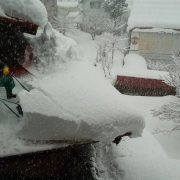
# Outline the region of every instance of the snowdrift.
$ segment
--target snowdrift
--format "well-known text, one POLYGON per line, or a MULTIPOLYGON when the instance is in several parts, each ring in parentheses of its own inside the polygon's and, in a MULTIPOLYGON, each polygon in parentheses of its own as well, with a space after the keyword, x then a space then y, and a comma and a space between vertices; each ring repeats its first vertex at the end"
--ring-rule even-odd
MULTIPOLYGON (((36 78, 27 81, 35 88, 29 92, 21 90, 18 95, 24 112, 24 115, 20 122, 14 121, 14 124, 8 122, 8 128, 3 123, 1 131, 5 138, 1 140, 0 156, 4 156, 10 154, 18 154, 46 149, 54 147, 50 145, 44 146, 30 144, 22 140, 40 140, 44 141, 48 140, 81 141, 99 141, 112 142, 114 138, 125 133, 130 132, 132 133, 131 137, 135 137, 140 136, 144 128, 144 121, 142 117, 134 111, 131 108, 129 103, 126 104, 126 97, 121 95, 120 93, 107 82, 102 71, 87 61, 83 61, 78 51, 77 44, 72 40, 60 34, 56 31, 52 30, 51 26, 47 24, 42 35, 38 36, 37 39, 33 39, 33 43, 38 43, 34 47, 38 61, 37 68, 31 69, 36 78), (4 134, 7 130, 8 133, 4 134)), ((6 117, 3 121, 7 121, 6 117)))
POLYGON ((48 22, 48 18, 46 9, 44 5, 42 4, 40 0, 4 0, 0 0, 0 15, 2 16, 6 16, 19 18, 24 20, 32 22, 42 27, 48 22))
POLYGON ((150 70, 147 68, 146 60, 140 55, 139 54, 131 53, 132 54, 127 54, 124 59, 124 65, 121 71, 118 75, 123 76, 136 77, 141 78, 156 79, 166 81, 170 81, 170 77, 168 72, 164 71, 150 70))
POLYGON ((23 120, 25 123, 23 128, 19 134, 21 138, 37 140, 50 140, 54 139, 65 140, 85 140, 89 139, 99 141, 106 141, 111 142, 114 138, 127 132, 132 132, 132 137, 140 136, 144 127, 144 123, 143 118, 126 105, 126 99, 122 96, 106 81, 102 74, 89 63, 85 61, 75 61, 64 64, 62 70, 62 64, 59 65, 59 72, 52 73, 40 79, 33 82, 35 89, 28 93, 29 92, 24 91, 19 94, 21 100, 21 104, 25 115, 23 120))

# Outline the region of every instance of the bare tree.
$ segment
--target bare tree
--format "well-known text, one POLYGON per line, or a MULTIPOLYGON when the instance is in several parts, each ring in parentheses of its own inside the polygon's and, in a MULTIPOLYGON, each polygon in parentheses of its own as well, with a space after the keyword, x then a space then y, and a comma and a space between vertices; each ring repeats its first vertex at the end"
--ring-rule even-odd
POLYGON ((174 65, 172 64, 167 65, 166 69, 168 69, 170 73, 170 78, 168 81, 169 84, 174 86, 176 87, 177 97, 176 101, 173 102, 168 104, 163 105, 160 109, 156 110, 153 110, 153 115, 158 117, 163 120, 166 120, 174 122, 174 127, 168 131, 180 130, 180 94, 180 56, 178 55, 174 56, 173 55, 174 65))
POLYGON ((114 64, 114 55, 116 51, 119 51, 124 54, 127 49, 128 42, 127 44, 123 44, 122 42, 124 41, 126 37, 122 36, 124 37, 115 36, 111 33, 104 33, 104 34, 98 37, 98 46, 96 61, 95 65, 100 64, 104 72, 105 77, 111 77, 113 64, 114 64))
POLYGON ((113 28, 113 24, 112 22, 106 15, 102 16, 103 15, 93 14, 85 13, 84 16, 85 21, 84 19, 84 21, 85 31, 89 32, 91 35, 93 40, 94 40, 96 35, 100 35, 103 32, 112 32, 113 28))

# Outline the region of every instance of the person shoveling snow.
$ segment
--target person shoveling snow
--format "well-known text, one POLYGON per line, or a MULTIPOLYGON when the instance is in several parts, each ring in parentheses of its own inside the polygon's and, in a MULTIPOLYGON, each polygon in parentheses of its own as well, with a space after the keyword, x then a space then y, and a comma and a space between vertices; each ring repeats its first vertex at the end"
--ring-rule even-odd
POLYGON ((1 71, 2 73, 1 78, 0 82, 1 80, 1 86, 5 87, 7 99, 16 98, 16 95, 12 93, 12 91, 15 86, 14 80, 13 79, 11 75, 10 76, 10 71, 9 67, 4 65, 4 67, 1 63, 1 67, 3 66, 2 70, 1 71))
POLYGON ((23 112, 21 107, 19 103, 17 102, 11 101, 11 99, 16 99, 17 95, 12 93, 13 88, 14 90, 15 84, 13 77, 10 74, 10 70, 8 66, 7 66, 2 63, 0 63, 0 86, 4 87, 6 91, 6 95, 7 99, 0 98, 1 102, 14 114, 18 117, 20 117, 19 114, 22 115, 23 115, 23 112), (16 110, 19 112, 17 113, 13 110, 11 106, 8 105, 9 103, 13 105, 16 105, 16 110))

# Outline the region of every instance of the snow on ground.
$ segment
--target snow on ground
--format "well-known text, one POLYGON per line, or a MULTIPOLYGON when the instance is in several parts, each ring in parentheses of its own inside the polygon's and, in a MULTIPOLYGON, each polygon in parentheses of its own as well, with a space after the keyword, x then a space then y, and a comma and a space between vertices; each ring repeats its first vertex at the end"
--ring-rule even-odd
MULTIPOLYGON (((142 97, 122 95, 106 82, 103 76, 102 71, 92 66, 96 58, 97 41, 92 41, 90 35, 83 33, 73 34, 69 35, 77 41, 78 47, 81 47, 82 59, 88 61, 61 61, 60 66, 55 66, 55 72, 49 71, 45 77, 39 76, 39 80, 34 80, 32 84, 36 87, 29 93, 23 91, 19 94, 25 111, 24 123, 17 124, 17 119, 8 114, 4 108, 0 106, 0 112, 3 118, 0 119, 3 124, 0 129, 0 155, 25 152, 27 149, 32 151, 33 147, 25 147, 24 142, 17 138, 17 134, 23 125, 24 133, 22 130, 21 135, 26 132, 29 137, 34 135, 27 131, 27 123, 32 128, 36 127, 34 136, 43 137, 46 132, 50 135, 49 138, 53 137, 57 138, 68 131, 71 135, 91 137, 96 137, 111 138, 124 130, 121 129, 122 124, 128 130, 128 127, 133 128, 139 134, 143 127, 143 124, 140 114, 145 118, 146 124, 146 129, 141 138, 125 139, 120 145, 113 147, 114 155, 112 158, 117 162, 120 172, 120 176, 116 179, 131 180, 179 180, 179 168, 180 164, 178 159, 180 158, 179 139, 179 134, 177 130, 176 133, 166 134, 160 132, 172 126, 171 122, 160 121, 158 117, 152 117, 151 110, 159 107, 164 104, 174 101, 175 97, 170 96, 164 97, 142 97), (49 122, 49 118, 51 118, 51 127, 55 128, 54 134, 50 129, 50 127, 45 123, 49 122), (96 127, 100 128, 94 131, 90 131, 89 127, 96 127), (136 112, 134 117, 132 115, 133 111, 128 110, 133 107, 136 112), (122 117, 130 118, 130 121, 125 122, 122 117), (121 125, 117 123, 121 117, 121 125), (73 117, 73 122, 68 121, 73 117), (59 121, 59 127, 55 127, 59 121), (62 132, 57 131, 60 127, 62 132), (41 134, 42 127, 45 127, 41 134), (94 118, 96 114, 98 120, 94 118), (42 118, 39 122, 37 118, 42 118), (141 125, 137 129, 136 125, 141 125), (34 106, 30 106, 31 102, 34 106), (128 126, 133 122, 132 126, 128 126), (81 131, 85 128, 85 132, 81 131), (49 101, 49 106, 46 105, 49 101), (128 105, 128 108, 123 105, 128 105), (99 107, 96 110, 95 106, 99 107), (67 119, 67 124, 64 123, 67 119), (113 124, 111 127, 109 123, 113 124), (68 127, 67 131, 65 127, 68 127), (60 116, 64 119, 59 118, 60 116), (175 158, 174 160, 170 158, 175 158)), ((118 54, 115 58, 122 60, 118 54)), ((74 54, 71 52, 69 57, 74 54)))
POLYGON ((59 1, 57 3, 59 7, 70 8, 78 7, 78 2, 76 1, 61 1, 57 0, 59 1))
POLYGON ((124 180, 163 180, 179 180, 180 174, 179 170, 180 166, 180 161, 178 160, 172 160, 168 158, 163 149, 160 145, 158 141, 154 138, 152 134, 147 131, 146 130, 141 138, 131 139, 127 139, 123 141, 122 142, 118 147, 113 147, 116 161, 117 161, 122 172, 120 177, 124 180))
MULTIPOLYGON (((92 40, 92 38, 90 34, 83 32, 79 30, 75 30, 72 32, 66 32, 67 36, 73 39, 77 42, 78 48, 83 59, 87 60, 97 65, 97 51, 99 50, 100 46, 102 47, 106 45, 112 45, 109 43, 112 43, 112 35, 110 35, 107 33, 95 37, 95 40, 92 40)), ((119 50, 117 51, 115 51, 114 54, 113 65, 112 65, 110 70, 111 74, 110 82, 112 82, 114 81, 121 70, 123 65, 123 60, 124 56, 122 52, 119 50)), ((127 38, 125 37, 123 37, 120 44, 116 44, 118 47, 123 49, 123 48, 127 46, 127 38)), ((111 56, 111 53, 108 54, 111 56)), ((98 64, 99 66, 101 65, 99 64, 98 64)))
POLYGON ((142 71, 147 70, 147 66, 146 61, 143 57, 138 54, 136 54, 130 53, 132 54, 127 54, 124 59, 124 64, 123 69, 128 71, 130 72, 134 71, 133 72, 135 71, 136 72, 140 70, 142 71))
MULTIPOLYGON (((111 163, 110 168, 114 162, 114 165, 118 164, 118 168, 120 172, 117 178, 119 180, 121 179, 126 180, 167 180, 179 180, 180 175, 179 172, 180 161, 179 163, 180 155, 180 148, 179 143, 180 135, 179 131, 170 132, 169 130, 173 127, 173 122, 169 121, 162 121, 157 117, 153 117, 152 110, 160 108, 163 104, 169 104, 170 102, 174 102, 177 98, 172 96, 160 97, 152 97, 134 96, 130 96, 124 95, 124 97, 126 104, 132 104, 137 112, 141 114, 145 118, 146 126, 145 131, 142 136, 143 137, 132 139, 127 139, 121 143, 116 147, 111 148, 114 152, 112 157, 107 160, 111 163)), ((92 43, 94 43, 94 47, 96 47, 97 41, 92 41, 90 46, 91 47, 87 49, 90 39, 87 37, 89 36, 82 32, 82 37, 79 32, 78 37, 75 35, 70 36, 74 39, 77 40, 78 44, 82 48, 86 58, 92 61, 90 54, 90 48, 93 50, 92 43), (85 52, 88 51, 88 53, 85 52)), ((143 65, 137 65, 139 66, 143 66, 143 69, 146 70, 144 62, 143 65)), ((107 152, 101 156, 103 157, 107 156, 107 152)), ((137 66, 136 72, 140 71, 137 66)), ((123 59, 119 58, 120 62, 123 59)), ((117 169, 115 167, 114 173, 117 169)), ((119 56, 114 58, 118 58, 119 56)), ((95 51, 94 54, 95 57, 95 51)))
MULTIPOLYGON (((0 157, 5 156, 12 155, 29 152, 45 150, 46 149, 51 149, 55 146, 51 145, 36 145, 28 144, 22 140, 18 138, 17 133, 20 129, 21 130, 24 123, 20 120, 8 109, 4 106, 1 100, 0 101, 0 124, 1 122, 0 131, 0 157)), ((5 89, 2 87, 0 87, 0 98, 6 98, 6 96, 5 89)), ((19 82, 15 81, 16 85, 16 87, 14 91, 12 92, 16 93, 20 92, 22 89, 18 83, 19 82)), ((16 113, 16 106, 10 103, 5 103, 8 104, 16 113)))
MULTIPOLYGON (((39 60, 40 66, 44 65, 45 71, 35 71, 37 76, 31 83, 35 88, 29 92, 23 91, 19 93, 20 100, 24 113, 24 117, 20 120, 24 123, 21 124, 22 129, 18 131, 14 131, 14 135, 18 133, 18 137, 30 139, 36 139, 45 140, 49 139, 74 140, 85 140, 89 139, 103 141, 107 143, 112 141, 116 137, 127 132, 132 132, 132 137, 140 136, 144 127, 144 123, 143 118, 134 111, 130 105, 121 103, 123 101, 123 96, 119 96, 119 94, 105 79, 102 71, 92 65, 92 63, 87 60, 81 60, 74 49, 76 49, 76 43, 70 39, 58 34, 55 30, 50 34, 50 28, 45 27, 44 31, 46 35, 38 38, 38 43, 42 42, 41 47, 38 51, 45 53, 48 48, 51 47, 52 52, 46 54, 46 58, 41 57, 39 60), (56 59, 56 61, 49 62, 49 57, 53 55, 56 59), (50 45, 43 40, 48 40, 54 42, 50 45), (54 66, 50 66, 51 62, 54 66), (53 49, 53 43, 55 48, 53 49)), ((20 145, 16 150, 22 153, 23 149, 20 145)), ((7 136, 7 138, 13 138, 8 136, 7 136)), ((4 145, 2 149, 6 148, 4 145)))
POLYGON ((104 78, 102 73, 97 71, 95 67, 88 62, 84 61, 78 61, 76 62, 71 62, 57 67, 61 71, 47 75, 39 80, 33 82, 34 89, 29 93, 24 91, 20 93, 21 104, 25 114, 24 121, 26 121, 25 125, 21 133, 21 136, 31 139, 62 139, 60 140, 89 139, 111 142, 116 137, 127 132, 132 132, 132 137, 140 136, 144 127, 143 119, 137 113, 132 110, 130 105, 120 103, 123 101, 123 97, 119 96, 119 92, 114 89, 104 78), (62 71, 61 66, 66 66, 62 71))
POLYGON ((127 54, 124 59, 124 65, 120 72, 119 70, 118 76, 119 75, 134 77, 145 78, 154 79, 158 79, 168 81, 170 77, 168 72, 165 71, 149 70, 147 68, 146 60, 141 56, 138 54, 130 53, 132 54, 127 54))
POLYGON ((180 135, 179 131, 174 131, 172 132, 171 130, 174 126, 174 122, 170 121, 163 121, 158 118, 159 117, 154 117, 152 114, 152 110, 157 109, 159 109, 162 105, 167 104, 168 104, 177 100, 177 98, 173 96, 159 97, 144 97, 132 96, 128 96, 127 101, 129 100, 136 107, 136 111, 142 115, 145 119, 146 123, 146 129, 150 132, 151 132, 161 145, 168 156, 169 158, 180 159, 180 150, 179 141, 180 135))
POLYGON ((37 1, 37 0, 0 0, 0 11, 8 16, 13 17, 11 16, 19 18, 29 21, 30 21, 42 27, 48 22, 47 13, 45 6, 42 4, 40 0, 37 1))
POLYGON ((83 59, 87 60, 91 62, 95 62, 96 60, 98 45, 96 41, 93 41, 91 35, 84 32, 82 32, 78 30, 73 30, 73 32, 67 32, 67 36, 75 40, 76 41, 81 54, 82 58, 83 59))

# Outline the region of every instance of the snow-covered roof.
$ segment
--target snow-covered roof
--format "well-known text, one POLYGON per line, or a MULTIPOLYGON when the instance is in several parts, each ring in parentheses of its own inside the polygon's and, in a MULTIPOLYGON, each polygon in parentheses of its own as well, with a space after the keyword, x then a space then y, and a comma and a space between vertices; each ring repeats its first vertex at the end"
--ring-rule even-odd
POLYGON ((12 17, 20 18, 21 19, 32 22, 42 27, 47 23, 48 19, 46 8, 44 6, 41 2, 42 1, 36 0, 0 0, 0 14, 1 16, 6 15, 12 17))
MULTIPOLYGON (((132 137, 140 136, 144 127, 143 118, 132 109, 131 105, 124 103, 127 100, 107 82, 101 73, 96 72, 96 70, 90 63, 82 62, 73 62, 68 65, 68 69, 63 72, 59 72, 52 74, 38 82, 40 86, 33 90, 29 93, 24 91, 20 95, 21 103, 25 117, 28 117, 28 120, 24 119, 25 125, 20 133, 22 138, 41 140, 55 139, 64 140, 85 140, 89 139, 97 141, 104 141, 111 142, 116 137, 128 132, 132 132, 132 137)), ((34 84, 35 87, 38 84, 34 84)))
POLYGON ((154 79, 165 80, 165 81, 169 79, 169 73, 164 71, 150 70, 147 69, 147 66, 146 61, 143 57, 138 54, 130 53, 132 54, 127 54, 125 58, 124 59, 124 65, 119 75, 124 76, 134 77, 143 78, 154 79))
POLYGON ((71 2, 58 1, 58 5, 59 7, 72 8, 78 7, 78 2, 77 1, 71 2))
POLYGON ((128 25, 128 29, 130 30, 134 28, 146 28, 150 27, 163 28, 176 29, 180 29, 180 25, 179 21, 180 17, 180 1, 178 0, 134 0, 132 10, 129 18, 128 25))
MULTIPOLYGON (((21 137, 28 139, 45 140, 49 139, 70 140, 90 140, 111 142, 116 137, 125 133, 130 132, 132 133, 131 137, 135 137, 140 136, 144 127, 144 119, 132 109, 135 107, 128 103, 126 105, 126 97, 122 96, 104 77, 102 71, 96 68, 89 62, 81 59, 83 55, 77 52, 77 44, 69 38, 64 36, 56 31, 53 31, 53 44, 57 45, 55 53, 53 50, 51 43, 50 57, 53 51, 56 58, 57 62, 52 61, 53 65, 53 73, 47 73, 31 82, 34 88, 31 92, 20 91, 19 95, 24 114, 24 126, 21 132, 21 137)), ((47 53, 43 56, 40 48, 40 53, 37 54, 43 66, 46 62, 47 53)), ((40 40, 40 45, 38 42, 38 47, 49 47, 43 40, 43 45, 40 40)), ((50 63, 49 58, 47 60, 48 64, 50 63)))
POLYGON ((180 31, 178 30, 169 29, 159 28, 154 28, 148 29, 150 28, 146 29, 136 28, 136 29, 132 31, 134 32, 152 32, 152 33, 156 32, 171 33, 175 34, 180 33, 180 31))

